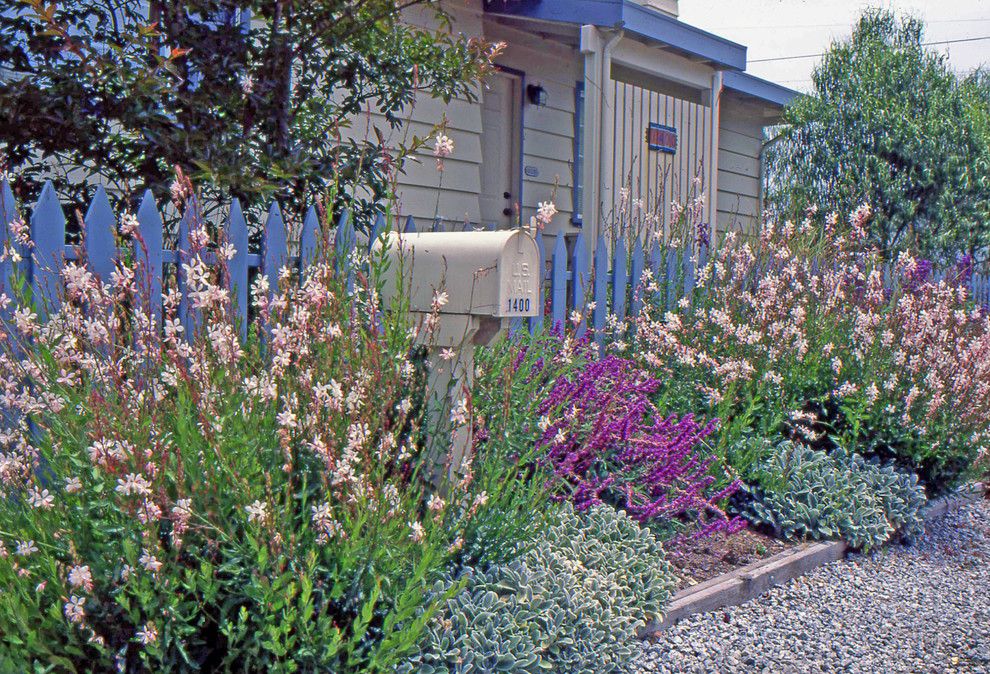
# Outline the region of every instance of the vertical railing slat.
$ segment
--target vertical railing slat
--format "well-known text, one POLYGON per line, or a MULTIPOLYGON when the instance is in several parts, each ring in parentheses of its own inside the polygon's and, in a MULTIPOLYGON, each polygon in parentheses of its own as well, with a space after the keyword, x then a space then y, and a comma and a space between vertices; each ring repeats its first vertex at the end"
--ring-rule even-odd
POLYGON ((266 276, 272 293, 276 293, 278 289, 280 270, 287 264, 288 258, 286 228, 278 204, 273 201, 269 209, 262 239, 262 273, 266 276))
POLYGON ((140 240, 134 242, 135 257, 139 264, 138 284, 140 289, 138 301, 142 304, 146 303, 151 306, 143 308, 149 313, 155 326, 160 324, 162 308, 163 258, 163 222, 151 190, 146 190, 137 212, 139 226, 140 240))
POLYGON ((232 201, 227 226, 227 239, 234 248, 234 255, 228 263, 228 271, 231 287, 231 296, 235 302, 234 314, 237 318, 242 339, 247 335, 249 310, 248 229, 239 200, 235 197, 232 201))
POLYGON ((575 241, 572 262, 573 275, 572 296, 572 310, 581 313, 582 321, 576 325, 576 333, 578 337, 583 337, 587 329, 586 319, 583 317, 586 309, 586 301, 585 297, 590 279, 590 272, 587 246, 583 233, 579 233, 575 241))
POLYGON ((594 309, 592 313, 592 325, 595 332, 594 339, 600 346, 604 346, 604 330, 608 308, 608 292, 609 270, 608 248, 604 236, 600 235, 596 245, 593 266, 594 270, 593 293, 594 309))
POLYGON ((417 231, 416 225, 413 216, 409 215, 406 219, 404 224, 403 233, 413 233, 417 231))
POLYGON ((567 252, 563 232, 558 231, 551 256, 551 316, 552 324, 556 329, 558 325, 563 329, 566 319, 566 306, 568 267, 567 252))
POLYGON ((31 265, 31 276, 32 298, 36 305, 39 317, 46 317, 49 309, 56 311, 59 306, 62 267, 64 262, 64 255, 66 220, 52 183, 48 181, 44 186, 31 218, 30 231, 33 245, 31 265))
POLYGON ((96 274, 104 283, 109 283, 113 271, 117 252, 116 247, 116 219, 104 188, 101 184, 97 189, 84 218, 85 228, 85 236, 84 240, 86 255, 90 270, 96 274))

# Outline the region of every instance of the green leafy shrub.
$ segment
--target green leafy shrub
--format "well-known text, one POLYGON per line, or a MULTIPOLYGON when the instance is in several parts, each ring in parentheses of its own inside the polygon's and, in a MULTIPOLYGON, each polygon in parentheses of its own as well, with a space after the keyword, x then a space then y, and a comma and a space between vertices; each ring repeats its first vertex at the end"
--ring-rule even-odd
POLYGON ((81 265, 67 264, 62 304, 43 320, 28 301, 14 303, 15 321, 4 321, 0 341, 0 385, 5 408, 0 425, 0 671, 175 672, 388 671, 416 642, 445 595, 427 593, 460 554, 465 521, 486 509, 486 498, 465 478, 443 484, 441 497, 419 475, 433 466, 423 436, 422 386, 426 378, 402 307, 382 314, 375 287, 347 288, 330 259, 316 260, 301 281, 287 268, 274 288, 262 274, 252 291, 257 319, 243 343, 226 291, 217 280, 224 274, 203 262, 209 236, 201 224, 193 224, 184 295, 171 290, 165 299, 161 326, 153 316, 135 265, 124 260, 106 284, 81 265), (190 304, 187 320, 178 312, 182 301, 190 304))
MULTIPOLYGON (((426 674, 506 671, 523 673, 552 671, 573 674, 604 674, 624 671, 637 651, 636 632, 646 621, 659 617, 675 583, 660 544, 652 534, 623 513, 603 504, 577 514, 569 503, 559 510, 559 521, 552 525, 533 549, 514 562, 485 571, 467 571, 467 586, 432 618, 422 651, 398 668, 401 674, 426 674)), ((455 581, 450 579, 435 586, 436 595, 444 595, 455 581)))
POLYGON ((476 358, 476 376, 472 390, 472 409, 477 427, 472 488, 487 495, 487 508, 467 522, 463 552, 465 564, 486 566, 510 561, 525 551, 546 528, 553 492, 547 488, 550 472, 538 442, 544 431, 539 422, 541 404, 560 381, 574 377, 588 360, 587 349, 550 331, 542 330, 533 334, 523 331, 478 351, 476 358))
POLYGON ((745 513, 751 521, 771 527, 777 535, 785 538, 842 539, 855 548, 867 549, 884 543, 896 533, 908 538, 919 536, 923 530, 922 510, 926 502, 925 494, 915 475, 899 471, 890 464, 879 464, 839 448, 826 452, 789 441, 783 441, 765 452, 760 468, 763 482, 756 488, 745 513))

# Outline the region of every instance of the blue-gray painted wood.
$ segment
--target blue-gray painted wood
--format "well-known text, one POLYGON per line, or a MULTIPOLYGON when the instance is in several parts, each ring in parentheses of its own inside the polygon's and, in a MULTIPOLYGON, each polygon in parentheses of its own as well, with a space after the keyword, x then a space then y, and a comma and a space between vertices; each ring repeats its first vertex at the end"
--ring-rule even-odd
POLYGON ((677 250, 670 249, 667 253, 666 260, 665 282, 666 288, 666 306, 668 310, 672 309, 679 298, 677 284, 678 275, 677 268, 677 250))
POLYGON ((194 199, 190 199, 186 204, 183 216, 179 222, 177 244, 178 269, 177 270, 178 288, 180 295, 178 310, 179 319, 184 329, 186 338, 192 340, 196 323, 188 291, 188 275, 187 268, 193 257, 191 238, 192 227, 196 224, 193 220, 197 207, 194 199))
POLYGON ((683 259, 683 271, 684 277, 683 296, 689 298, 693 293, 695 286, 695 262, 690 252, 686 250, 683 259))
MULTIPOLYGON (((14 241, 10 229, 10 224, 17 220, 19 216, 17 211, 15 199, 8 181, 4 180, 0 183, 0 221, 0 251, 5 251, 8 245, 23 257, 24 252, 21 246, 14 241)), ((2 256, 5 259, 0 259, 0 292, 10 294, 14 273, 22 266, 2 256)), ((0 314, 5 319, 9 319, 13 311, 12 303, 6 310, 0 308, 0 314)))
POLYGON ((134 244, 135 258, 138 262, 137 276, 139 289, 138 300, 141 305, 147 304, 145 311, 149 310, 154 324, 160 325, 162 313, 163 243, 163 222, 151 191, 146 189, 137 213, 140 235, 134 244))
POLYGON ((583 233, 579 233, 575 241, 572 261, 573 279, 572 301, 571 310, 581 313, 582 321, 576 325, 576 333, 579 338, 584 336, 587 330, 587 324, 584 316, 586 308, 586 296, 591 278, 590 267, 587 246, 583 233))
POLYGON ((228 262, 228 271, 231 287, 231 293, 242 339, 246 337, 248 325, 249 279, 248 266, 248 229, 239 200, 234 198, 231 204, 227 227, 227 239, 235 250, 233 258, 228 262))
POLYGON ((604 330, 608 308, 609 255, 605 237, 600 235, 596 244, 594 259, 593 301, 594 307, 592 314, 592 326, 595 332, 594 339, 600 346, 604 346, 604 330))
POLYGON ((66 219, 51 181, 46 181, 31 218, 30 231, 33 244, 31 270, 31 281, 32 295, 39 317, 46 317, 49 310, 56 311, 60 305, 61 275, 64 257, 66 219))
POLYGON ((279 274, 281 269, 288 264, 287 239, 286 228, 278 205, 274 200, 270 206, 262 238, 262 273, 266 276, 272 293, 277 293, 279 286, 279 274))
POLYGON ((374 222, 368 241, 369 252, 371 251, 378 240, 386 230, 386 220, 384 214, 378 214, 374 222))
POLYGON ((114 268, 117 255, 116 240, 115 234, 117 230, 116 219, 104 188, 101 184, 97 189, 84 218, 85 228, 85 235, 84 240, 86 255, 90 270, 94 273, 105 283, 109 283, 114 268))
POLYGON ((403 230, 404 233, 413 233, 417 231, 416 225, 413 216, 410 215, 406 218, 403 230))
POLYGON ((640 287, 645 266, 645 257, 641 241, 637 238, 634 244, 631 259, 630 271, 629 275, 631 292, 631 299, 630 312, 633 317, 637 316, 643 304, 642 292, 640 287))
POLYGON ((320 239, 320 229, 319 218, 315 206, 311 205, 305 215, 300 236, 300 242, 298 266, 299 277, 301 282, 307 269, 316 258, 319 249, 320 239))
POLYGON ((538 284, 537 290, 538 316, 528 318, 529 332, 533 335, 543 328, 544 324, 545 294, 545 288, 548 271, 547 266, 547 255, 542 235, 537 234, 535 238, 538 250, 539 258, 538 266, 534 273, 538 284))
POLYGON ((558 231, 552 253, 551 264, 551 317, 553 328, 563 327, 566 320, 566 307, 568 271, 567 249, 562 231, 558 231))
POLYGON ((627 256, 624 242, 621 238, 617 241, 613 255, 612 282, 612 312, 620 322, 626 317, 627 297, 629 282, 627 271, 627 256))
POLYGON ((355 271, 351 259, 351 254, 356 248, 356 237, 349 211, 345 210, 339 217, 335 233, 334 242, 337 272, 346 274, 346 285, 348 292, 353 291, 355 271))

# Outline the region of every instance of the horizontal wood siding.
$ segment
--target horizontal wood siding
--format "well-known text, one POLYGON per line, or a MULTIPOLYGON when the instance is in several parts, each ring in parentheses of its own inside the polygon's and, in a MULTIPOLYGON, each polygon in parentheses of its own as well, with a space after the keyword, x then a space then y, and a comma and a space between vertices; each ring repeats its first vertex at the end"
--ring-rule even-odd
MULTIPOLYGON (((406 162, 397 180, 397 210, 402 217, 413 216, 420 228, 427 228, 437 217, 446 222, 478 224, 480 219, 479 205, 482 121, 480 105, 461 96, 445 103, 426 94, 420 94, 405 112, 402 125, 393 129, 384 117, 373 109, 355 118, 343 134, 347 139, 375 138, 375 129, 379 130, 389 145, 396 148, 411 145, 414 136, 423 138, 431 134, 436 126, 446 121, 446 133, 454 142, 454 155, 444 160, 444 173, 438 172, 433 153, 433 143, 428 143, 406 162)), ((452 31, 470 36, 483 35, 481 0, 451 0, 443 4, 451 16, 452 31)), ((431 10, 422 6, 406 10, 405 20, 412 25, 433 30, 440 28, 431 10)), ((474 93, 479 97, 484 93, 480 88, 474 93)))
POLYGON ((522 72, 524 76, 523 107, 523 166, 537 175, 528 175, 524 169, 521 208, 524 221, 535 214, 539 202, 554 201, 559 213, 546 230, 547 234, 563 231, 573 231, 570 222, 573 211, 573 167, 575 120, 575 85, 583 76, 583 67, 579 52, 563 44, 506 26, 490 19, 485 21, 485 37, 489 40, 506 42, 508 46, 497 61, 499 65, 522 72), (527 102, 525 89, 526 85, 538 85, 546 91, 547 105, 537 106, 527 102))
POLYGON ((722 93, 719 147, 717 213, 716 223, 719 230, 736 229, 751 233, 758 229, 761 190, 760 156, 763 140, 763 108, 729 93, 722 93))

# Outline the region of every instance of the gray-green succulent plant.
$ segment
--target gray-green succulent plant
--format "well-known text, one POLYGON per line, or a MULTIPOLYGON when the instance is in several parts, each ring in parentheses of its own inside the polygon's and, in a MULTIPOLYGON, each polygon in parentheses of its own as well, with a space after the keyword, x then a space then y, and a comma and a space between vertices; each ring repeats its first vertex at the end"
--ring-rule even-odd
MULTIPOLYGON (((432 620, 421 651, 398 669, 399 674, 461 674, 489 672, 600 674, 624 671, 637 651, 635 634, 648 620, 659 617, 673 589, 674 578, 659 541, 624 513, 602 504, 579 514, 565 503, 558 518, 533 549, 518 560, 486 571, 469 570, 466 588, 453 597, 432 620)), ((437 584, 435 591, 443 592, 458 580, 450 578, 437 584)))
POLYGON ((922 510, 926 502, 925 492, 916 475, 903 472, 888 464, 881 464, 840 448, 827 452, 784 440, 766 455, 759 467, 762 474, 774 477, 754 491, 754 497, 743 512, 752 522, 771 526, 777 535, 785 538, 842 539, 854 548, 866 549, 882 544, 896 534, 910 539, 923 533, 922 510))

